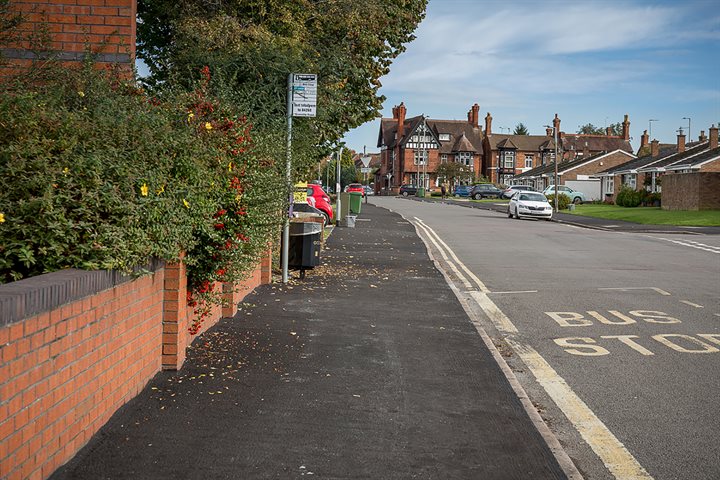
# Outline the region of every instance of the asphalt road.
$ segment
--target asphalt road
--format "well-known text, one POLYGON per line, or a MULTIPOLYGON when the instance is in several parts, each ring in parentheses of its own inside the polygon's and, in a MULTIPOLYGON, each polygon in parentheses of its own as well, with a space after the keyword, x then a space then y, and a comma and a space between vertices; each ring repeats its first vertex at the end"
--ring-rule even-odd
POLYGON ((397 212, 413 222, 458 294, 476 311, 479 320, 501 350, 548 425, 586 478, 720 479, 720 443, 716 434, 720 429, 720 378, 717 374, 720 364, 720 235, 684 235, 598 231, 543 221, 510 219, 498 212, 390 197, 374 197, 370 202, 397 212))

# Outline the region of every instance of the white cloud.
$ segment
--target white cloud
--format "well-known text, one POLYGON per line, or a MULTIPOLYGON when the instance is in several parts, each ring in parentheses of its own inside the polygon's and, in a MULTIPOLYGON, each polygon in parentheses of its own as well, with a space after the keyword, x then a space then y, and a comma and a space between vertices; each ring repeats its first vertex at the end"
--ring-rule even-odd
MULTIPOLYGON (((431 0, 427 17, 416 32, 417 38, 392 65, 390 74, 382 79, 382 93, 388 97, 384 114, 389 117, 392 106, 404 101, 410 115, 426 114, 436 118, 462 119, 472 103, 479 102, 482 112, 491 111, 498 125, 512 127, 518 122, 528 122, 532 132, 549 121, 556 112, 568 119, 568 132, 574 122, 602 123, 607 116, 613 123, 629 112, 639 118, 655 118, 657 110, 667 111, 668 122, 693 114, 687 102, 704 98, 717 106, 708 109, 717 112, 718 84, 719 64, 717 42, 720 38, 719 18, 712 1, 661 4, 655 0, 584 2, 556 1, 539 2, 526 0, 497 2, 487 1, 431 0), (678 94, 679 89, 693 87, 687 95, 678 94), (677 112, 663 102, 677 102, 677 112)), ((365 143, 373 144, 378 132, 376 125, 374 132, 365 143)), ((364 127, 351 138, 373 129, 364 127)))

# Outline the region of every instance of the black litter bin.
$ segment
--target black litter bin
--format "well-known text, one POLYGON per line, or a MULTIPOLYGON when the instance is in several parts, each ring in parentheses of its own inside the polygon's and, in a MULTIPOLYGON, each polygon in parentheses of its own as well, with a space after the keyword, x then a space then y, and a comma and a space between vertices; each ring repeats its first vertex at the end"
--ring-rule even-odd
POLYGON ((290 222, 288 252, 288 268, 295 269, 299 269, 301 278, 305 277, 305 270, 310 269, 320 264, 321 237, 322 231, 322 225, 317 222, 290 222))

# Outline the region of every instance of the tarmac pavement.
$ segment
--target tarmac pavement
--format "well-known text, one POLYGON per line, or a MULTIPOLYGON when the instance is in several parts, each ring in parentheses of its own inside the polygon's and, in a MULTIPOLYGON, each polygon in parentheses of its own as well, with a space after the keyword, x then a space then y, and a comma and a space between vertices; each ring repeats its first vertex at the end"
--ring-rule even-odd
POLYGON ((322 254, 322 264, 300 281, 295 272, 291 283, 262 286, 246 298, 236 317, 223 320, 195 341, 181 371, 159 373, 135 399, 119 410, 78 455, 54 474, 52 479, 253 479, 305 477, 335 479, 546 479, 567 478, 440 272, 435 268, 412 225, 393 212, 365 203, 355 228, 336 228, 322 254))

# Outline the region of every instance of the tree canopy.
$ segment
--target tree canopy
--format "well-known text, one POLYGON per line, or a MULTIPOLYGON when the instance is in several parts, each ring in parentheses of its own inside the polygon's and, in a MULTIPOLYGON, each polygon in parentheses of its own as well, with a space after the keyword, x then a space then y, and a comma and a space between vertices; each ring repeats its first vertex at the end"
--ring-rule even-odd
POLYGON ((513 132, 513 134, 518 135, 529 135, 529 132, 525 125, 521 122, 516 125, 516 126, 513 132))
MULTIPOLYGON (((388 73, 392 60, 405 50, 405 44, 414 39, 413 32, 424 16, 427 0, 370 0, 359 2, 352 0, 228 0, 209 2, 202 0, 138 0, 138 56, 148 64, 151 74, 147 81, 148 85, 161 86, 164 82, 183 83, 195 77, 202 66, 208 65, 216 78, 221 78, 235 102, 251 117, 258 128, 274 125, 276 131, 285 118, 287 81, 289 73, 318 73, 318 106, 316 119, 298 122, 307 149, 326 147, 336 142, 349 130, 379 116, 384 97, 378 94, 380 77, 388 73)), ((316 150, 314 162, 326 152, 316 150)))
MULTIPOLYGON (((591 122, 580 127, 577 132, 579 134, 604 135, 606 134, 606 129, 602 127, 596 127, 591 122)), ((615 135, 617 136, 622 135, 622 123, 618 122, 609 125, 611 135, 615 135)))

